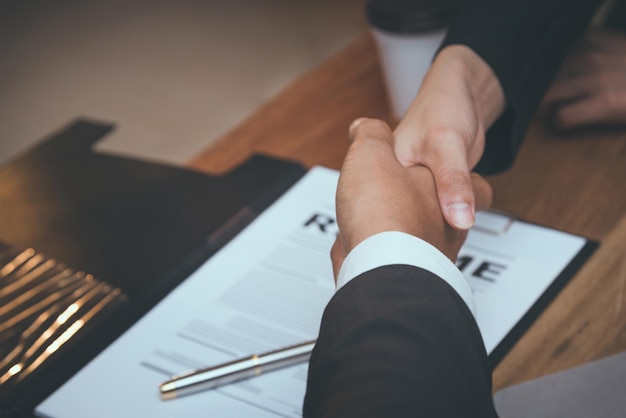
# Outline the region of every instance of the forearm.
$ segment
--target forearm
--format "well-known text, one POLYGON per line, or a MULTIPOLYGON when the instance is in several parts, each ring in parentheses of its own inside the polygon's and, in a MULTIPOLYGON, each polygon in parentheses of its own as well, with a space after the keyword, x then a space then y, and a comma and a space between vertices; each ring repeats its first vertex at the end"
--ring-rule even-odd
POLYGON ((438 277, 421 269, 405 266, 389 266, 366 273, 340 290, 327 307, 316 347, 310 363, 308 387, 304 411, 306 418, 365 417, 464 416, 495 417, 491 396, 491 370, 478 328, 468 308, 455 291, 438 277))

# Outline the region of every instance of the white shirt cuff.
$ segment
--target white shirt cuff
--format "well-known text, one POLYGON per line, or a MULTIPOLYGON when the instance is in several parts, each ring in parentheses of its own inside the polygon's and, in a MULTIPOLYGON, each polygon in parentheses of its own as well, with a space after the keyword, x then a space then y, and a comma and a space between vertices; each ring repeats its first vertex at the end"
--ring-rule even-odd
POLYGON ((436 275, 449 284, 459 295, 463 299, 474 316, 475 312, 474 298, 470 287, 460 270, 439 250, 427 242, 410 234, 394 231, 389 231, 376 234, 359 243, 348 255, 341 266, 337 281, 337 290, 354 278, 366 272, 381 266, 402 264, 422 268, 436 275))

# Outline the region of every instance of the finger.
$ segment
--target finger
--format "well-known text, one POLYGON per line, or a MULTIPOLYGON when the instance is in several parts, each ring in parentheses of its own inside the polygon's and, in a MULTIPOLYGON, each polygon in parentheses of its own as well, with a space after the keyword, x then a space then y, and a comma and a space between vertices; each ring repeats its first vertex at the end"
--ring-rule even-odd
POLYGON ((592 96, 583 98, 579 100, 566 103, 556 108, 553 114, 553 122, 557 128, 568 130, 588 125, 605 124, 623 124, 626 119, 626 92, 605 91, 601 94, 597 94, 592 96))
POLYGON ((556 80, 563 80, 574 77, 581 77, 588 74, 594 73, 602 69, 605 62, 610 56, 603 52, 595 50, 589 51, 575 51, 566 58, 559 69, 556 80))
POLYGON ((362 122, 368 118, 357 118, 350 124, 349 129, 349 139, 351 143, 354 139, 354 135, 353 133, 356 129, 358 125, 362 122))
POLYGON ((443 137, 436 149, 428 152, 429 159, 423 163, 430 169, 433 174, 438 198, 443 215, 449 225, 458 230, 467 230, 473 225, 475 217, 475 202, 467 159, 466 151, 459 141, 446 141, 443 137))
POLYGON ((360 167, 359 170, 365 173, 372 171, 365 169, 368 165, 373 164, 389 163, 390 159, 399 164, 393 153, 393 135, 388 125, 379 119, 360 118, 357 123, 354 123, 350 131, 351 144, 344 161, 344 168, 347 164, 350 168, 360 167))
POLYGON ((482 211, 490 208, 492 203, 493 193, 492 187, 490 185, 484 178, 476 173, 471 173, 472 188, 474 192, 475 202, 476 211, 482 211))
POLYGON ((626 64, 626 55, 609 55, 595 52, 579 57, 579 59, 572 60, 569 66, 573 68, 570 75, 560 76, 554 82, 544 98, 544 104, 552 104, 591 95, 603 90, 616 90, 623 85, 626 78, 624 74, 623 68, 626 64))
POLYGON ((389 143, 392 139, 392 132, 388 125, 382 120, 370 118, 359 118, 352 122, 349 129, 350 142, 353 142, 359 138, 370 138, 383 140, 389 143))
POLYGON ((589 50, 595 50, 621 54, 626 48, 626 38, 622 31, 607 29, 596 29, 588 32, 581 43, 583 47, 589 50))
POLYGON ((437 190, 438 199, 447 223, 454 228, 458 230, 467 230, 474 224, 475 212, 474 205, 475 207, 474 197, 471 182, 469 177, 469 173, 461 168, 446 166, 437 171, 435 175, 435 182, 437 190))
POLYGON ((544 104, 551 105, 576 99, 588 95, 597 89, 598 83, 599 81, 595 74, 590 74, 577 77, 568 77, 555 81, 543 99, 544 104))

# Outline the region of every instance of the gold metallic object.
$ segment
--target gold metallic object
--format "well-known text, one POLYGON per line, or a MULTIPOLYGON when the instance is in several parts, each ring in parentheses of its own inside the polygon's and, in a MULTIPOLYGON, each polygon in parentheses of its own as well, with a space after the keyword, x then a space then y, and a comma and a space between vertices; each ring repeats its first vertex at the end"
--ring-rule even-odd
POLYGON ((9 249, 9 253, 0 254, 0 295, 0 386, 18 382, 39 369, 44 364, 54 357, 57 352, 69 342, 73 341, 83 328, 94 320, 109 306, 126 298, 120 289, 114 288, 88 274, 72 270, 66 266, 30 248, 19 252, 9 249))

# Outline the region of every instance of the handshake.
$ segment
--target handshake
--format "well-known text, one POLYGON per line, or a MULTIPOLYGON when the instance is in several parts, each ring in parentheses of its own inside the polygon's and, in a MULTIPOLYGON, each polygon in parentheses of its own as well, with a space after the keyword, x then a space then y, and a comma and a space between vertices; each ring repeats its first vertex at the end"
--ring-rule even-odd
MULTIPOLYGON (((427 167, 418 165, 406 167, 399 162, 394 151, 393 134, 385 122, 373 119, 357 119, 350 128, 350 146, 342 167, 336 197, 337 220, 340 232, 331 252, 335 279, 345 258, 359 243, 376 234, 387 231, 403 232, 422 239, 435 247, 454 262, 468 232, 450 226, 442 214, 433 175, 427 167)), ((479 175, 472 173, 471 178, 476 210, 484 210, 490 206, 492 191, 488 183, 479 175)))

